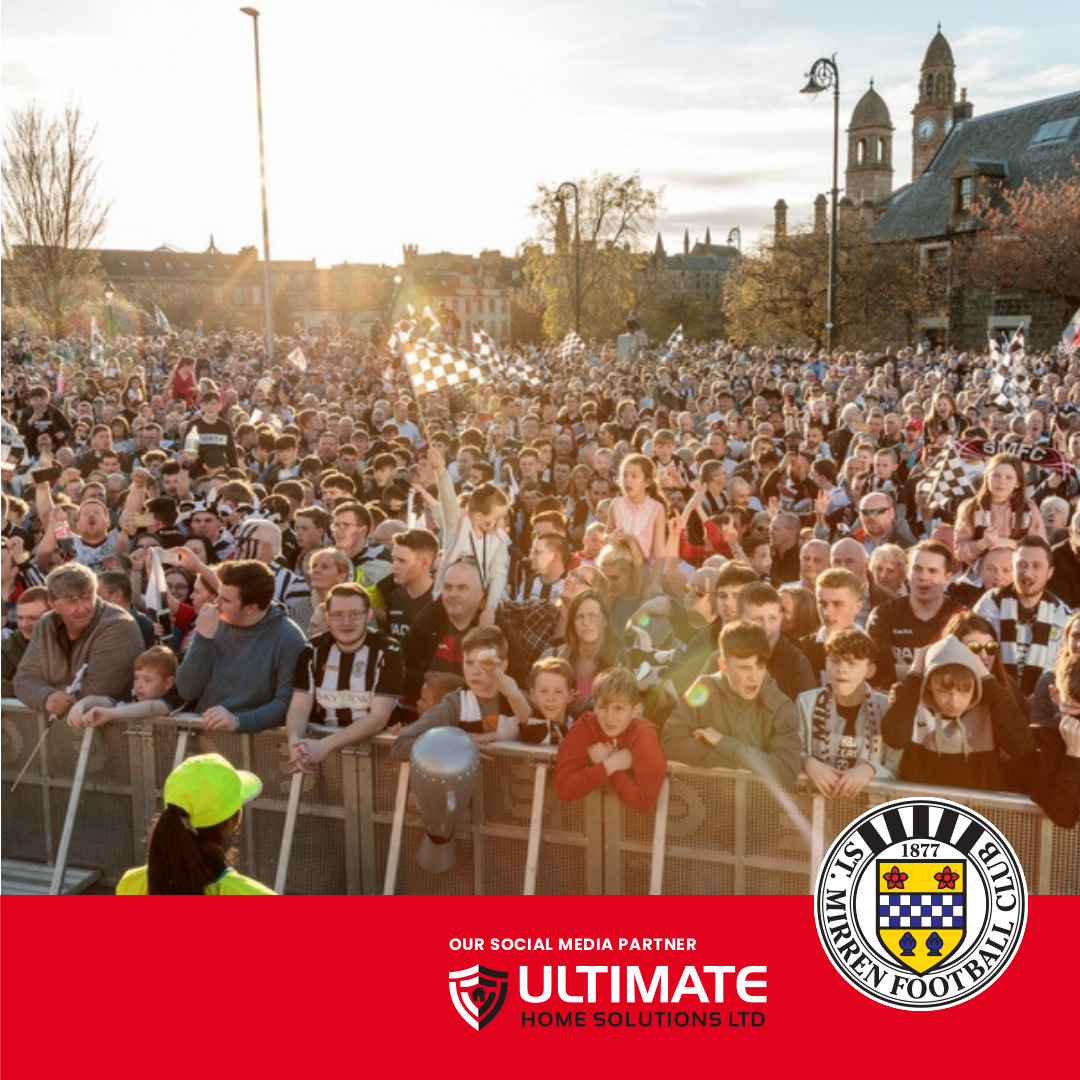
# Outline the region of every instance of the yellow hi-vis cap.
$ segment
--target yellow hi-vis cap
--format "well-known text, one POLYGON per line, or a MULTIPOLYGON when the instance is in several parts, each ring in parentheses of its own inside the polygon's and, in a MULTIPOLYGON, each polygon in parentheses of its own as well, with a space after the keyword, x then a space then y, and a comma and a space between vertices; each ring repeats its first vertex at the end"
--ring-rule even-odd
POLYGON ((207 754, 189 757, 169 775, 164 785, 164 802, 185 811, 193 827, 200 828, 216 825, 229 819, 247 802, 257 797, 262 789, 262 781, 250 772, 236 769, 220 754, 207 754))

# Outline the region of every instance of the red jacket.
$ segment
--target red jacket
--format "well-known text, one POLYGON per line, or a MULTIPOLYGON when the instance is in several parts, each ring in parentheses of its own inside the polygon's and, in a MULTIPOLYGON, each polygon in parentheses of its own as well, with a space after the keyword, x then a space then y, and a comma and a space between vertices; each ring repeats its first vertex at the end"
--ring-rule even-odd
POLYGON ((621 800, 633 809, 646 814, 654 808, 666 771, 666 760, 661 750, 657 731, 653 724, 641 718, 633 719, 626 730, 615 741, 617 748, 629 748, 633 759, 632 769, 615 772, 609 776, 602 762, 595 765, 589 758, 588 749, 593 743, 608 741, 593 712, 587 712, 577 719, 559 746, 556 762, 555 779, 556 792, 563 802, 587 796, 594 789, 610 783, 621 800))

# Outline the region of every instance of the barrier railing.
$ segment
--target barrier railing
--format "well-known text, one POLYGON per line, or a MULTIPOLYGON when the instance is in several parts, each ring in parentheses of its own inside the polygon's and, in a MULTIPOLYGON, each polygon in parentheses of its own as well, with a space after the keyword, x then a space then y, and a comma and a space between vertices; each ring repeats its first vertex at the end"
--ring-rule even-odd
POLYGON ((144 833, 161 804, 162 783, 175 764, 189 754, 215 751, 261 777, 264 792, 246 811, 240 846, 240 870, 290 893, 670 893, 809 893, 827 847, 844 826, 870 805, 921 792, 944 796, 976 809, 999 827, 1016 849, 1032 893, 1080 893, 1080 829, 1060 830, 1029 799, 1018 795, 874 782, 855 800, 826 800, 804 784, 780 792, 748 773, 671 765, 655 813, 644 815, 628 810, 608 788, 572 803, 560 803, 551 783, 554 749, 495 743, 484 766, 472 805, 457 834, 458 866, 442 875, 424 871, 414 858, 423 827, 409 796, 406 765, 390 759, 391 737, 380 736, 326 757, 314 776, 287 773, 288 748, 283 729, 252 736, 204 730, 198 717, 186 716, 79 731, 56 723, 14 793, 10 787, 45 728, 45 717, 7 699, 2 712, 3 857, 53 866, 53 891, 62 891, 66 865, 99 869, 106 884, 115 884, 124 870, 145 860, 144 833))

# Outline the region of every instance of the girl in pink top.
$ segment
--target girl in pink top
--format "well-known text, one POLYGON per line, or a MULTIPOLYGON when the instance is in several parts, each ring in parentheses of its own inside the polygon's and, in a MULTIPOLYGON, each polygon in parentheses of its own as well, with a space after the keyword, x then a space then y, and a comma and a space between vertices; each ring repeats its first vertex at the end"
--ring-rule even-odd
POLYGON ((657 486, 653 460, 641 454, 631 454, 624 459, 620 467, 619 486, 622 493, 611 501, 606 530, 610 539, 632 541, 640 553, 641 559, 650 569, 652 577, 659 566, 666 540, 665 529, 667 506, 657 486))

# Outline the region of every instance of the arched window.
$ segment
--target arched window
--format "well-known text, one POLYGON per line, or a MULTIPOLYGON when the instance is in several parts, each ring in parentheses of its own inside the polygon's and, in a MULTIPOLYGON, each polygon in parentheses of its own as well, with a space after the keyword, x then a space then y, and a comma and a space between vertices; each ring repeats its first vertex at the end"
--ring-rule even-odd
POLYGON ((945 85, 946 87, 945 77, 943 74, 939 74, 937 78, 937 97, 945 97, 945 85))
POLYGON ((862 165, 866 164, 867 156, 867 141, 864 137, 863 139, 859 139, 856 145, 856 165, 862 165))
POLYGON ((933 92, 934 79, 932 74, 927 75, 926 82, 926 89, 925 91, 927 96, 932 96, 933 92))

